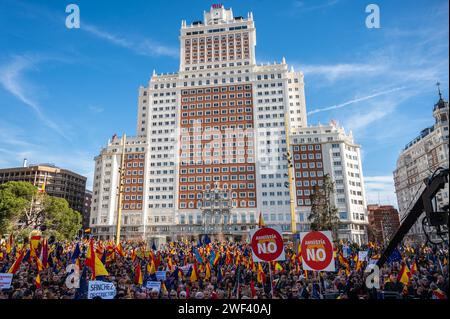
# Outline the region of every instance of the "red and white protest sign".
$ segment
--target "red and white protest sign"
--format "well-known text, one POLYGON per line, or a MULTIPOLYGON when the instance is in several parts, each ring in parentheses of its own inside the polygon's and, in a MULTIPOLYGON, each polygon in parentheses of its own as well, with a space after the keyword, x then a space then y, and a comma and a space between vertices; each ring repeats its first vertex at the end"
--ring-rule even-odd
POLYGON ((332 236, 331 231, 312 231, 310 232, 303 232, 300 234, 301 244, 301 251, 303 268, 304 270, 321 271, 335 271, 335 267, 333 251, 332 236))
POLYGON ((266 227, 254 230, 250 233, 251 237, 251 245, 252 249, 253 261, 257 262, 261 262, 278 261, 285 260, 285 256, 283 240, 280 227, 266 227))

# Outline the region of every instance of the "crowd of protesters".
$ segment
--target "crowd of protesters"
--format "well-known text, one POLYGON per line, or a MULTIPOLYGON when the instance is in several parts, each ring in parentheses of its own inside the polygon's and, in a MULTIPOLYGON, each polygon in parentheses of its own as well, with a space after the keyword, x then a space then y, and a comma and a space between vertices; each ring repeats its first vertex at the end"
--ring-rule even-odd
POLYGON ((374 299, 392 298, 403 299, 446 299, 448 295, 448 247, 403 245, 396 250, 396 255, 389 259, 380 271, 379 287, 366 285, 367 266, 377 260, 384 249, 383 245, 372 243, 361 245, 341 242, 335 244, 335 258, 336 272, 316 272, 303 270, 301 255, 291 241, 285 244, 286 261, 267 263, 253 263, 250 244, 246 243, 230 242, 173 242, 157 247, 141 242, 122 242, 117 247, 112 241, 105 242, 86 239, 70 242, 42 241, 35 248, 34 259, 31 245, 26 243, 13 243, 4 238, 0 244, 0 273, 14 273, 10 288, 0 290, 0 299, 87 299, 87 281, 94 279, 92 264, 88 264, 89 245, 95 245, 95 254, 109 274, 95 277, 95 279, 114 283, 116 287, 116 299, 374 299), (156 272, 167 272, 160 289, 148 289, 146 283, 150 281, 157 281, 156 272), (48 250, 43 260, 43 245, 47 245, 48 250), (21 253, 25 255, 20 264, 16 262, 21 253), (359 252, 367 252, 367 256, 361 260, 359 252), (78 276, 73 276, 73 268, 79 269, 78 276), (75 264, 71 271, 66 270, 69 264, 75 264))

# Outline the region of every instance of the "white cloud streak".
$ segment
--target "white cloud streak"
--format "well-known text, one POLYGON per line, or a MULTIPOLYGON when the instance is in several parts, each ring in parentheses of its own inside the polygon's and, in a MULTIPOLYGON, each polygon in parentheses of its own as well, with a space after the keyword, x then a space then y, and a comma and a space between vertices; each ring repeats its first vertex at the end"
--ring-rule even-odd
POLYGON ((83 23, 81 24, 80 29, 89 33, 90 34, 107 41, 113 44, 124 48, 129 49, 140 55, 152 57, 159 56, 166 56, 175 58, 178 57, 178 50, 174 48, 156 43, 148 38, 141 39, 138 41, 133 41, 130 39, 126 39, 110 32, 102 30, 98 27, 91 24, 83 23))
POLYGON ((343 103, 327 107, 321 108, 308 112, 308 115, 338 109, 343 108, 343 107, 357 103, 375 98, 384 95, 390 94, 404 89, 406 87, 398 87, 388 90, 379 92, 366 96, 363 97, 350 100, 343 103))
POLYGON ((386 71, 386 66, 381 65, 358 63, 353 64, 347 63, 337 63, 339 64, 309 65, 298 65, 298 67, 305 75, 318 76, 324 77, 326 79, 330 82, 333 82, 338 79, 342 78, 360 76, 371 76, 378 75, 386 71))
POLYGON ((0 83, 6 91, 7 91, 33 110, 41 121, 45 125, 55 131, 64 138, 68 139, 67 136, 59 125, 50 119, 44 114, 40 105, 35 99, 27 94, 27 89, 24 84, 23 73, 29 70, 34 69, 37 62, 37 59, 25 56, 15 56, 12 61, 12 62, 0 68, 0 83))
POLYGON ((318 5, 308 6, 307 6, 304 1, 294 1, 293 6, 295 7, 294 8, 298 9, 302 12, 309 12, 317 10, 322 9, 336 5, 339 1, 340 0, 330 0, 318 5))

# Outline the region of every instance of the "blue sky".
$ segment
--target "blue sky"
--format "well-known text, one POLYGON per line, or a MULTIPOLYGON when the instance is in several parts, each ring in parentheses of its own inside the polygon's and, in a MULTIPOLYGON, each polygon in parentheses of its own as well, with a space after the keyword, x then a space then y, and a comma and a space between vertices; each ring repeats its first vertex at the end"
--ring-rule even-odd
MULTIPOLYGON (((182 18, 189 22, 202 19, 202 14, 213 2, 196 0, 188 1, 107 1, 103 0, 51 1, 0 0, 0 167, 20 166, 24 156, 32 163, 48 162, 74 170, 88 177, 88 187, 92 188, 93 158, 113 133, 135 135, 138 87, 146 84, 154 68, 159 74, 178 71, 178 36, 182 18), (81 28, 68 30, 65 26, 65 7, 72 2, 80 6, 81 28)), ((432 124, 431 108, 437 99, 436 81, 441 81, 444 97, 448 98, 448 40, 448 0, 394 1, 376 1, 380 8, 381 29, 367 29, 365 7, 372 1, 350 0, 284 1, 260 0, 222 1, 226 7, 232 7, 236 16, 253 12, 257 30, 257 60, 264 63, 278 61, 284 56, 288 63, 305 73, 307 107, 310 124, 327 123, 332 119, 353 132, 356 142, 362 145, 364 171, 369 202, 396 203, 392 179, 392 174, 399 151, 424 128, 432 124)))

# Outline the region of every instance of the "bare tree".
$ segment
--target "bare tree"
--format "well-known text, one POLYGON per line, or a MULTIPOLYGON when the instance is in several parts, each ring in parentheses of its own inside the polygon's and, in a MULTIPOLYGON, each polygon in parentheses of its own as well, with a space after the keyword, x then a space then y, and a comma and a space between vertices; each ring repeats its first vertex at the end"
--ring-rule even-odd
POLYGON ((325 231, 325 230, 332 231, 334 240, 338 240, 338 232, 340 221, 337 209, 332 202, 334 194, 334 183, 329 174, 325 174, 322 185, 316 184, 310 197, 311 203, 311 213, 308 218, 311 223, 311 229, 316 231, 320 230, 325 231))

